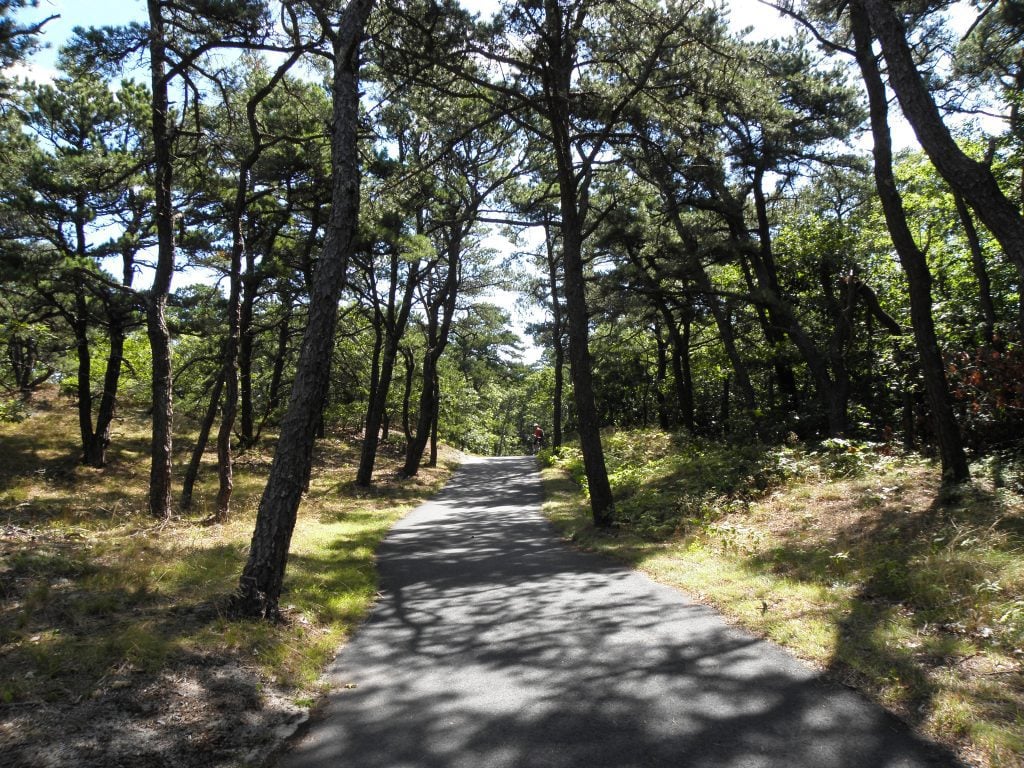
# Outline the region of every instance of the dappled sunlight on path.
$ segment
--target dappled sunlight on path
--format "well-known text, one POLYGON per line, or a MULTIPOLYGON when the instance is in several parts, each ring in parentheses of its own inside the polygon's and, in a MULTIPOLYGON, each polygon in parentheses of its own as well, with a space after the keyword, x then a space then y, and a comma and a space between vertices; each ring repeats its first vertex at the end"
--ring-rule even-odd
POLYGON ((458 768, 514 767, 709 766, 843 766, 872 768, 955 764, 952 758, 912 739, 901 724, 849 691, 833 687, 777 648, 726 625, 713 611, 618 565, 565 547, 539 513, 541 490, 532 460, 525 458, 474 460, 463 466, 443 493, 399 523, 381 551, 382 598, 372 616, 341 655, 331 673, 337 691, 308 735, 282 763, 287 768, 320 766, 458 768))

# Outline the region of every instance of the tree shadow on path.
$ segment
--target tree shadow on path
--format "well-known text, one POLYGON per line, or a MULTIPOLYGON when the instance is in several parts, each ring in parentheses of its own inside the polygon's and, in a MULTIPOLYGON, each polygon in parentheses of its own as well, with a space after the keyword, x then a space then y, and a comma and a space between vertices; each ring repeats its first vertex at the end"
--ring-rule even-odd
POLYGON ((775 647, 726 625, 713 610, 686 601, 680 594, 599 557, 567 549, 537 512, 542 492, 530 459, 481 460, 464 466, 441 495, 399 523, 380 552, 382 601, 331 670, 336 692, 307 736, 282 763, 289 768, 327 766, 454 768, 516 767, 741 766, 876 767, 958 765, 950 755, 914 739, 901 722, 847 690, 835 687, 775 647))

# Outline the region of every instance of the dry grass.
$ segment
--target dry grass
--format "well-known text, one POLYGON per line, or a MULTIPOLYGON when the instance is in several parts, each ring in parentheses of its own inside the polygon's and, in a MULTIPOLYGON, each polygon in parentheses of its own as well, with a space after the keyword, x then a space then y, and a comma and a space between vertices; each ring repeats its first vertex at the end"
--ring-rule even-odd
MULTIPOLYGON (((247 551, 257 505, 272 454, 267 447, 238 457, 232 517, 224 524, 209 524, 216 490, 215 468, 205 465, 190 514, 159 522, 146 515, 148 422, 140 416, 127 415, 117 423, 108 467, 100 471, 78 465, 74 416, 66 402, 41 401, 27 422, 0 425, 0 610, 0 715, 54 702, 93 700, 111 695, 134 679, 174 678, 167 671, 178 667, 220 664, 229 659, 254 673, 260 685, 273 686, 307 707, 318 694, 320 673, 346 636, 364 616, 376 593, 374 550, 394 521, 443 484, 458 457, 445 453, 441 467, 404 482, 393 479, 399 459, 395 451, 379 460, 378 485, 371 491, 357 491, 352 484, 358 445, 353 435, 338 435, 319 441, 311 488, 300 510, 282 600, 288 619, 284 624, 229 620, 219 608, 233 590, 247 551)), ((191 447, 187 434, 175 444, 179 469, 191 447)))
POLYGON ((950 494, 940 491, 936 468, 915 461, 890 462, 882 471, 834 481, 808 471, 750 503, 726 506, 721 515, 677 538, 648 541, 625 530, 610 538, 593 532, 577 491, 559 469, 546 470, 549 515, 577 542, 629 561, 655 578, 697 595, 747 627, 786 646, 841 681, 865 691, 927 735, 952 746, 968 762, 984 767, 1024 765, 1024 499, 1013 491, 995 488, 989 477, 950 494))

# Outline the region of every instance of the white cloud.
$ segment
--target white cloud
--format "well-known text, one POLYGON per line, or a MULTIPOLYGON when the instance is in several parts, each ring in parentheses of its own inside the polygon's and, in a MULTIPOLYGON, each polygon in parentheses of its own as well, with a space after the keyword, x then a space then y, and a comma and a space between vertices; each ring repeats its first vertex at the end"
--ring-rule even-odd
POLYGON ((33 62, 18 62, 2 71, 5 78, 28 80, 37 83, 52 83, 58 75, 58 71, 54 67, 33 62))

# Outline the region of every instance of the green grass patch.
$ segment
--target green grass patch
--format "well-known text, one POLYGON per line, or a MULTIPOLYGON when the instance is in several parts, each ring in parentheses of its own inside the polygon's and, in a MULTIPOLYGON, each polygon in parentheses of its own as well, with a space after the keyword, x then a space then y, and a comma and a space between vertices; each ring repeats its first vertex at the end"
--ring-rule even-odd
POLYGON ((979 465, 975 483, 952 492, 940 490, 937 468, 919 460, 892 453, 884 446, 836 441, 813 447, 729 446, 647 432, 617 433, 605 442, 616 505, 616 529, 594 530, 584 490, 573 480, 575 453, 543 471, 547 501, 544 510, 567 537, 586 548, 612 555, 713 605, 754 632, 783 644, 833 677, 868 693, 926 734, 953 746, 966 760, 984 766, 1020 765, 1024 732, 1024 497, 979 465))

